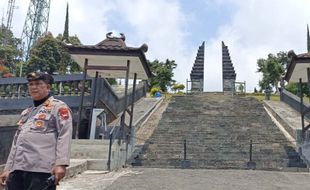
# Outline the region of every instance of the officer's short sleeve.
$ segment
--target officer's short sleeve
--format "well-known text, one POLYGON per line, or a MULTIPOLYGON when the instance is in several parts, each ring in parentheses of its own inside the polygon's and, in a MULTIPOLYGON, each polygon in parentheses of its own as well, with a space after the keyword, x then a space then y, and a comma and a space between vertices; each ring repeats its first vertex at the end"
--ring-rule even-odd
POLYGON ((54 115, 56 120, 56 124, 58 135, 57 139, 56 156, 56 160, 55 165, 64 165, 68 166, 69 165, 70 157, 70 152, 72 133, 72 113, 70 109, 65 103, 62 102, 58 104, 57 103, 54 115))

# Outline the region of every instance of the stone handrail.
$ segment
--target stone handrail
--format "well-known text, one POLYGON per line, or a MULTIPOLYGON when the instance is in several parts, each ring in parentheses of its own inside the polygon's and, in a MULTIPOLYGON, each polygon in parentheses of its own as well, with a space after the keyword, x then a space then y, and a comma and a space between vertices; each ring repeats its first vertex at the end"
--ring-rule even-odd
MULTIPOLYGON (((298 112, 300 112, 301 108, 300 110, 300 97, 299 97, 288 91, 284 89, 282 89, 281 92, 280 96, 280 100, 284 102, 290 106, 291 107, 298 112)), ((303 105, 303 110, 306 110, 309 106, 310 108, 310 105, 309 104, 304 102, 303 105)), ((309 120, 310 118, 310 114, 306 114, 306 116, 309 120)))
MULTIPOLYGON (((28 92, 27 81, 25 78, 15 77, 17 78, 0 78, 0 114, 8 114, 7 110, 20 110, 16 112, 18 113, 33 103, 28 92)), ((124 105, 125 99, 124 95, 116 95, 116 94, 106 79, 102 78, 98 78, 95 85, 95 78, 87 77, 86 80, 86 88, 84 96, 85 96, 83 107, 90 107, 94 96, 95 98, 95 103, 101 103, 105 104, 104 108, 109 110, 115 115, 121 112, 124 105), (96 93, 96 97, 93 93, 95 87, 97 88, 96 93)), ((65 102, 73 109, 77 109, 80 104, 81 90, 83 78, 83 74, 73 74, 71 75, 53 75, 55 82, 52 87, 52 94, 61 100, 65 102)), ((144 82, 137 84, 136 92, 136 96, 135 101, 146 95, 147 91, 147 84, 144 82)), ((128 106, 131 101, 132 92, 130 88, 128 92, 127 100, 128 106)))
MULTIPOLYGON (((53 76, 55 81, 55 82, 52 86, 52 94, 54 95, 65 96, 76 96, 80 95, 83 77, 83 75, 79 74, 75 74, 71 75, 57 75, 53 76)), ((19 99, 31 97, 29 95, 27 84, 27 80, 25 78, 21 77, 18 77, 14 78, 1 78, 0 81, 0 99, 19 99)), ((91 92, 91 88, 92 78, 87 77, 87 81, 85 86, 86 88, 86 95, 89 95, 91 92)))

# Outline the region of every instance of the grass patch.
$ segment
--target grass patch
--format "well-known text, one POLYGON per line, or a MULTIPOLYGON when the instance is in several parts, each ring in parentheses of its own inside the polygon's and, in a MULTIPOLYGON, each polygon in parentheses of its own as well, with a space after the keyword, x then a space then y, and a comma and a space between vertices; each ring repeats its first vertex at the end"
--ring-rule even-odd
MULTIPOLYGON (((266 100, 265 99, 265 94, 261 93, 249 93, 245 95, 248 97, 253 97, 259 100, 260 101, 266 100)), ((275 101, 280 101, 280 96, 278 95, 273 94, 270 96, 270 100, 275 101)))

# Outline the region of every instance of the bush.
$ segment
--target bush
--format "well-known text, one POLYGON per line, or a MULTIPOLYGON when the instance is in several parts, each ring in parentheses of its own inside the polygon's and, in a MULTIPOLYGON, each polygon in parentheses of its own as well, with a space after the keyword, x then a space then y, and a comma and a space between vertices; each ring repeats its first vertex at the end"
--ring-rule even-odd
POLYGON ((178 93, 186 87, 182 84, 174 84, 171 89, 176 93, 177 92, 178 93))

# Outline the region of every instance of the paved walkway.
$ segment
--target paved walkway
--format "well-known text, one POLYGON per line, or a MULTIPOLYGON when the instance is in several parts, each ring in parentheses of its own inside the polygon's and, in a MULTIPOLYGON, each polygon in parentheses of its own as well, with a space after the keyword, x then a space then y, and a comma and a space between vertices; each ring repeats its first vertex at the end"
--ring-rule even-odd
POLYGON ((308 190, 310 186, 310 173, 277 172, 273 171, 243 170, 193 170, 171 169, 141 168, 130 168, 108 173, 92 171, 84 173, 61 183, 61 186, 56 189, 59 190, 120 190, 199 190, 280 190, 308 190))
POLYGON ((110 190, 184 190, 257 190, 274 190, 278 189, 289 190, 308 190, 310 186, 310 173, 300 173, 278 172, 263 171, 241 170, 192 170, 170 169, 150 169, 144 168, 142 169, 135 169, 119 178, 110 186, 105 189, 110 190))

